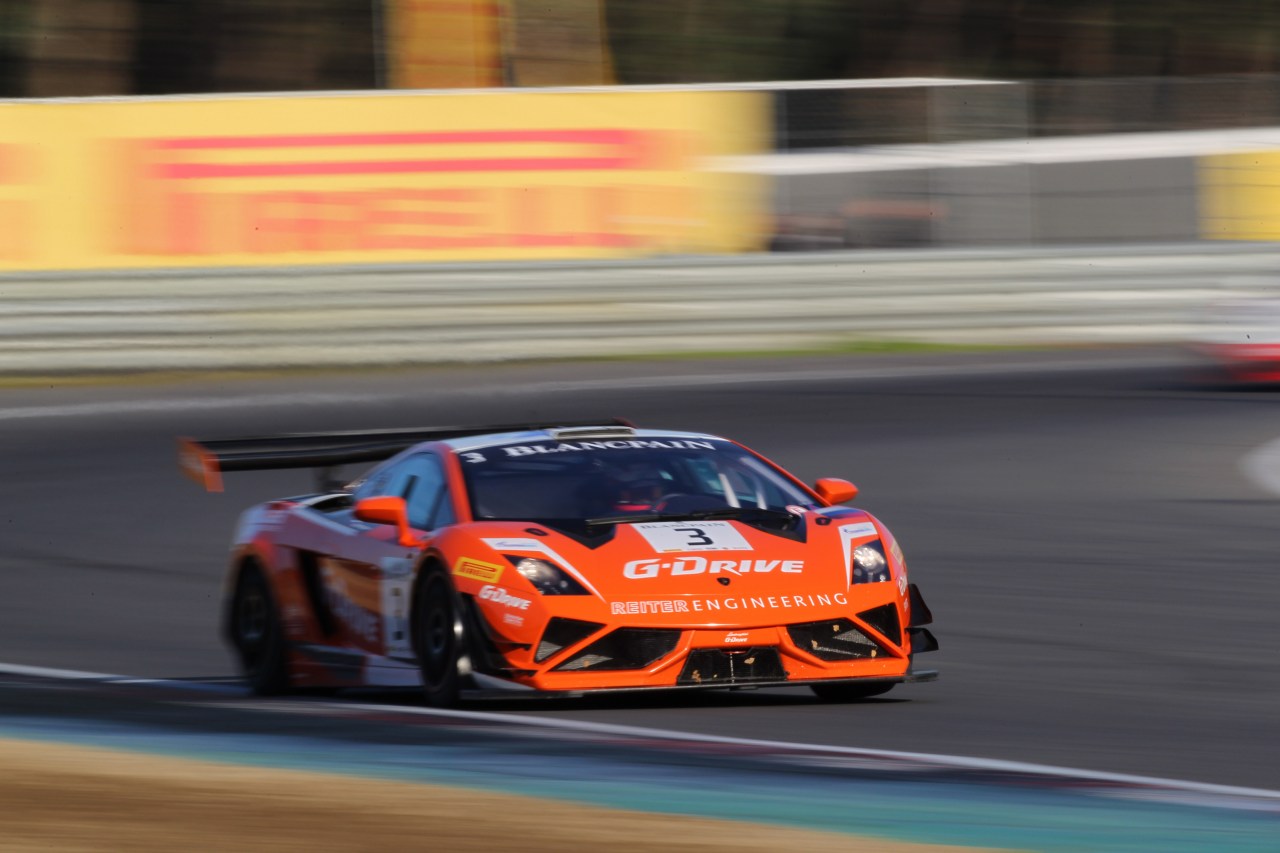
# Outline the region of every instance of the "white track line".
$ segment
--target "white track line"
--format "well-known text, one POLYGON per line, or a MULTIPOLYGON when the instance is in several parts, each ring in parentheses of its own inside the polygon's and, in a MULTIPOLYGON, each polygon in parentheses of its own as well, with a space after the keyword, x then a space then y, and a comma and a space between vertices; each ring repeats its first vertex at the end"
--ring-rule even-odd
POLYGON ((248 693, 247 688, 238 684, 203 681, 193 681, 158 678, 143 678, 105 673, 32 666, 6 663, 0 663, 0 675, 18 675, 61 680, 94 681, 115 684, 137 684, 164 685, 188 689, 215 690, 231 694, 244 695, 248 693))
MULTIPOLYGON (((285 702, 241 703, 227 705, 247 709, 303 712, 318 705, 339 710, 358 710, 410 714, 450 719, 492 722, 514 726, 585 732, 635 738, 740 746, 760 750, 895 760, 950 768, 1032 774, 1051 777, 1136 786, 1220 797, 1246 798, 1280 803, 1280 791, 1092 771, 1029 763, 945 755, 739 738, 623 725, 503 713, 342 702, 312 702, 295 705, 285 702)), ((184 687, 204 686, 166 679, 139 679, 126 676, 0 663, 0 675, 5 673, 71 680, 97 680, 120 684, 162 684, 184 687)))
POLYGON ((394 710, 412 714, 507 723, 517 725, 643 738, 742 746, 759 749, 897 760, 955 768, 1035 774, 1045 776, 1169 789, 1193 793, 1272 800, 1280 804, 1280 791, 1093 771, 1029 763, 936 754, 751 739, 583 721, 499 713, 367 704, 327 703, 336 707, 385 712, 394 710))
MULTIPOLYGON (((528 382, 510 382, 466 388, 447 388, 434 391, 435 396, 532 396, 602 390, 642 390, 761 385, 795 382, 997 376, 1168 367, 1173 362, 1167 357, 1135 357, 1110 360, 1075 360, 1042 363, 969 366, 930 366, 869 369, 856 367, 746 373, 715 373, 678 376, 669 375, 528 382)), ((131 413, 155 413, 362 403, 401 399, 405 393, 392 391, 379 393, 270 393, 217 397, 189 397, 166 399, 136 399, 103 402, 0 408, 0 421, 86 417, 131 413)))
POLYGON ((29 676, 67 680, 114 680, 122 677, 100 673, 10 664, 0 664, 0 674, 25 675, 29 676))
POLYGON ((261 394, 213 398, 144 399, 89 403, 17 407, 0 409, 0 420, 15 420, 89 417, 136 412, 156 413, 264 407, 270 405, 290 406, 295 405, 345 404, 355 402, 371 402, 385 395, 355 394, 283 394, 277 395, 261 394))

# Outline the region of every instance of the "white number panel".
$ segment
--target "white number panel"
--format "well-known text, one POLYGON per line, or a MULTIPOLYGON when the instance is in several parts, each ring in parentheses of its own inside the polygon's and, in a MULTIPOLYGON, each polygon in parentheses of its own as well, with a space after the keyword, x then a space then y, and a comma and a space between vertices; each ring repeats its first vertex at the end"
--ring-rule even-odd
POLYGON ((635 524, 634 528, 644 537, 657 553, 705 551, 753 550, 748 542, 729 521, 700 521, 676 522, 654 522, 635 524))

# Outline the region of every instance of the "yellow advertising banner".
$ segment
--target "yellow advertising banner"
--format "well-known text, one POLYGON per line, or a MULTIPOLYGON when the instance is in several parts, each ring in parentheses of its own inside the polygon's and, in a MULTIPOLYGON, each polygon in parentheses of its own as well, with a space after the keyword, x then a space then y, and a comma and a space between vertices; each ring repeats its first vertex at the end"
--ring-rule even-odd
POLYGON ((624 257, 676 253, 745 251, 760 247, 765 202, 754 178, 714 170, 714 158, 762 151, 767 143, 767 101, 759 93, 686 91, 497 92, 0 104, 0 270, 326 264, 624 257))
POLYGON ((73 174, 60 174, 55 162, 69 149, 52 138, 53 128, 37 127, 41 112, 37 106, 0 103, 0 270, 40 268, 49 231, 56 226, 59 211, 70 213, 71 205, 66 203, 67 182, 83 178, 82 163, 72 161, 67 164, 73 174))
POLYGON ((1199 163, 1201 235, 1206 239, 1280 241, 1280 150, 1263 150, 1201 157, 1199 163))

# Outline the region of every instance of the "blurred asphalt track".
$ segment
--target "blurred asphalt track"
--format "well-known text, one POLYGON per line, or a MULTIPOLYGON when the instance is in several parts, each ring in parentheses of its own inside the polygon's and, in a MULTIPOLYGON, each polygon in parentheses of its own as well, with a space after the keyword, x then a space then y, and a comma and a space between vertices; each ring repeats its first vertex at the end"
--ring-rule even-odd
POLYGON ((776 690, 649 700, 507 705, 501 710, 718 735, 992 758, 1280 790, 1280 671, 1274 665, 1280 595, 1276 501, 1240 471, 1240 459, 1280 434, 1280 391, 1227 389, 1202 383, 1179 353, 1153 348, 916 356, 542 364, 123 386, 8 389, 0 393, 0 453, 9 485, 0 530, 0 662, 176 678, 231 675, 215 626, 226 543, 236 514, 250 502, 309 489, 306 471, 235 474, 223 495, 205 495, 176 471, 174 437, 622 415, 646 426, 713 431, 737 438, 806 478, 843 475, 863 489, 857 502, 892 526, 934 614, 942 650, 928 661, 943 677, 857 706, 819 705, 806 691, 776 690))

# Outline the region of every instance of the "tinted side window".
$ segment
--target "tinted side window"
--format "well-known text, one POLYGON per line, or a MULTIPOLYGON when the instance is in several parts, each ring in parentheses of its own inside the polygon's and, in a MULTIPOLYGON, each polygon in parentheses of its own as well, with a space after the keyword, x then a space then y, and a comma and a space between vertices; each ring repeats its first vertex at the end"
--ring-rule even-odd
POLYGON ((419 529, 431 529, 454 521, 452 506, 446 492, 444 471, 438 458, 430 454, 415 454, 386 472, 381 472, 367 484, 370 488, 368 492, 362 487, 360 497, 382 495, 402 497, 406 501, 409 522, 412 527, 419 529))

